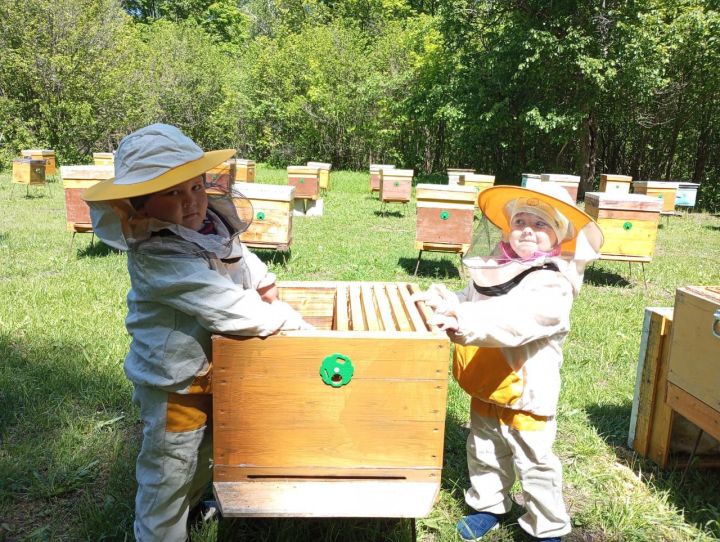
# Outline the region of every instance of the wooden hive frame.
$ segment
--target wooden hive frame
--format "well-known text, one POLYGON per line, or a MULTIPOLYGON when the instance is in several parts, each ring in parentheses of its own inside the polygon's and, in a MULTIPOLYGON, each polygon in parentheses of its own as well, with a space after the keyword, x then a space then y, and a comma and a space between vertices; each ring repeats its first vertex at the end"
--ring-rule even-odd
POLYGON ((213 336, 214 454, 214 492, 224 516, 401 517, 423 517, 430 512, 440 489, 447 388, 449 342, 444 334, 427 324, 429 309, 410 300, 418 285, 403 283, 288 282, 279 284, 280 298, 301 312, 316 330, 281 332, 266 339, 213 336), (341 352, 356 367, 349 383, 336 387, 322 383, 319 372, 322 359, 341 352))

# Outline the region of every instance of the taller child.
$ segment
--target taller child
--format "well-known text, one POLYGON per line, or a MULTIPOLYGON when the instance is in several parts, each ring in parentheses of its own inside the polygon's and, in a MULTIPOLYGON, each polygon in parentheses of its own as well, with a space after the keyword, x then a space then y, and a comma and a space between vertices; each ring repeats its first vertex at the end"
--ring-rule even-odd
POLYGON ((152 124, 124 137, 115 155, 115 178, 90 187, 82 196, 90 204, 94 233, 107 244, 127 252, 131 288, 127 297, 126 327, 132 339, 124 365, 125 373, 134 385, 133 401, 139 406, 144 427, 142 446, 137 459, 136 476, 138 485, 135 507, 134 535, 138 541, 182 542, 188 537, 186 524, 189 508, 199 502, 210 480, 212 448, 211 333, 266 336, 282 329, 301 329, 310 327, 295 310, 278 300, 274 274, 237 239, 252 220, 251 208, 245 221, 237 214, 236 205, 229 197, 207 198, 203 173, 233 156, 234 149, 205 152, 173 125, 152 124))

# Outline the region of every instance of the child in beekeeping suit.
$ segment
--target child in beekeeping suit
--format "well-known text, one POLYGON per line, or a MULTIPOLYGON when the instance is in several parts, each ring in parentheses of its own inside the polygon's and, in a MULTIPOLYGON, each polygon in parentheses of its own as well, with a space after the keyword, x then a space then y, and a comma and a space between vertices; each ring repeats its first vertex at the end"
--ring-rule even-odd
POLYGON ((511 507, 509 491, 517 477, 521 482, 526 513, 519 518, 520 527, 537 540, 556 541, 572 530, 563 500, 561 464, 551 449, 556 435, 555 413, 560 389, 560 367, 563 360, 562 345, 569 331, 571 305, 580 288, 586 264, 596 258, 603 240, 600 230, 591 218, 576 207, 564 189, 550 182, 535 190, 512 186, 496 186, 481 192, 478 204, 484 216, 471 248, 463 262, 472 279, 464 290, 456 294, 437 284, 416 296, 435 309, 431 321, 446 331, 455 344, 453 370, 457 382, 471 397, 470 428, 466 451, 471 488, 465 491, 465 502, 476 512, 458 521, 457 530, 463 540, 477 540, 497 526, 511 507))
POLYGON ((200 500, 211 476, 211 333, 220 333, 263 337, 282 330, 311 328, 293 308, 278 299, 274 276, 261 261, 237 240, 252 220, 252 208, 247 200, 220 196, 208 199, 203 174, 232 156, 235 150, 204 151, 174 126, 154 123, 123 138, 115 155, 115 178, 92 186, 82 196, 90 204, 94 233, 110 246, 127 251, 131 287, 127 299, 126 327, 132 339, 124 365, 125 373, 134 385, 133 401, 139 406, 144 428, 142 446, 137 459, 136 471, 137 485, 134 532, 137 541, 186 541, 188 510, 200 500))

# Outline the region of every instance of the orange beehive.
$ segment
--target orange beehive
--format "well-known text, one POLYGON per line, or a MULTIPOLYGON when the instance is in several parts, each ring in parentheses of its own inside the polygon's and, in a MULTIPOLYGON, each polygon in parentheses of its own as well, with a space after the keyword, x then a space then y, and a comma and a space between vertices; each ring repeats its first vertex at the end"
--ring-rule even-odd
POLYGON ((223 162, 216 167, 212 168, 205 173, 205 185, 208 192, 219 194, 228 193, 236 176, 236 161, 232 159, 223 162))
POLYGON ((255 182, 256 176, 256 165, 253 160, 241 159, 235 159, 236 168, 236 172, 235 181, 252 183, 255 182))
POLYGON ((383 202, 400 202, 405 203, 409 202, 411 198, 414 170, 410 169, 396 169, 380 169, 380 200, 383 202))
POLYGON ((675 209, 675 204, 676 194, 679 187, 679 183, 666 181, 634 181, 632 184, 634 193, 641 194, 656 198, 662 201, 662 213, 673 213, 675 209))
POLYGON ((577 201, 578 190, 579 186, 580 178, 579 176, 564 174, 541 174, 541 182, 554 182, 563 187, 569 194, 573 201, 577 201))
POLYGON ((415 249, 424 250, 466 253, 471 243, 475 208, 477 197, 477 189, 469 186, 424 184, 418 184, 416 188, 417 216, 415 249))
POLYGON ((92 227, 89 208, 81 196, 86 189, 101 181, 113 178, 114 174, 114 166, 106 165, 80 165, 76 166, 61 166, 60 171, 64 189, 67 230, 75 232, 92 232, 92 227))
POLYGON ((440 489, 446 404, 449 343, 446 335, 428 325, 425 305, 410 300, 418 286, 402 283, 280 282, 279 297, 297 309, 317 329, 310 331, 285 331, 265 338, 213 336, 213 383, 214 491, 223 516, 401 517, 424 517, 430 512, 440 489))
POLYGON ((43 160, 45 163, 45 175, 54 175, 57 171, 55 151, 47 149, 26 149, 21 151, 22 156, 28 158, 35 160, 43 160))
POLYGON ((285 251, 289 249, 292 239, 292 228, 293 208, 295 187, 284 185, 271 185, 255 183, 244 183, 236 182, 233 186, 233 191, 238 192, 251 201, 253 209, 253 221, 248 229, 240 235, 240 239, 248 246, 258 248, 269 248, 285 251))
POLYGON ((12 183, 28 185, 46 185, 46 161, 33 159, 25 157, 26 158, 17 158, 13 159, 13 170, 12 183))
POLYGON ((319 196, 319 189, 320 169, 316 167, 300 166, 290 166, 287 168, 288 184, 295 187, 295 199, 302 199, 317 200, 319 196))
POLYGON ((394 165, 380 164, 370 164, 370 192, 380 191, 380 171, 383 169, 393 169, 396 167, 394 165))
POLYGON ((599 192, 606 192, 629 193, 632 180, 632 176, 609 174, 601 174, 600 179, 599 192))

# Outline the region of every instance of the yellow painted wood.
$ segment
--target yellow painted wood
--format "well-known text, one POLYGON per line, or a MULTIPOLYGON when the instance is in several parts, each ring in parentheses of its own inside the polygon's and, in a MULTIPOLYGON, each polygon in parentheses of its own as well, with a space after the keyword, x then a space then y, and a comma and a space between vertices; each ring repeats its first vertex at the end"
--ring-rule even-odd
POLYGON ((55 151, 50 149, 26 149, 21 151, 21 156, 35 160, 42 160, 45 164, 45 176, 57 173, 57 168, 55 151))
POLYGON ((13 159, 13 168, 12 183, 28 185, 44 185, 46 182, 46 165, 45 161, 26 158, 24 159, 13 159))
POLYGON ((307 162, 307 167, 315 167, 319 169, 319 186, 321 189, 330 190, 330 172, 332 167, 331 163, 317 162, 307 162))
POLYGON ((629 194, 632 181, 632 176, 613 174, 601 174, 600 179, 599 192, 620 193, 629 194))
POLYGON ((597 223, 603 233, 605 241, 601 249, 602 254, 648 257, 652 257, 655 249, 658 222, 638 221, 622 219, 598 219, 597 223), (630 229, 626 229, 626 224, 630 224, 630 229))
POLYGON ((426 206, 451 205, 455 208, 465 208, 472 207, 475 203, 477 196, 477 190, 474 186, 451 185, 437 185, 421 183, 416 186, 416 198, 418 207, 426 206))
POLYGON ((232 190, 238 192, 249 200, 253 207, 253 221, 248 229, 240 235, 240 240, 246 243, 263 246, 288 248, 292 241, 292 227, 294 194, 295 188, 291 186, 277 185, 270 185, 242 182, 235 182, 232 190))
POLYGON ((254 183, 256 179, 256 165, 255 161, 246 159, 235 159, 236 167, 236 174, 235 181, 239 182, 254 183))
POLYGON ((646 195, 663 201, 662 212, 674 212, 676 195, 680 183, 664 181, 633 181, 632 185, 634 193, 646 195))

